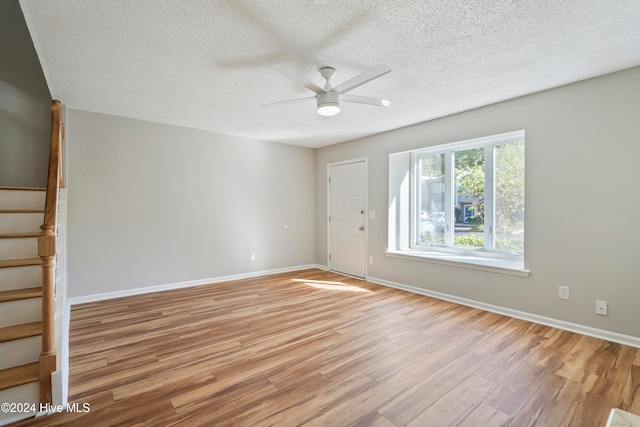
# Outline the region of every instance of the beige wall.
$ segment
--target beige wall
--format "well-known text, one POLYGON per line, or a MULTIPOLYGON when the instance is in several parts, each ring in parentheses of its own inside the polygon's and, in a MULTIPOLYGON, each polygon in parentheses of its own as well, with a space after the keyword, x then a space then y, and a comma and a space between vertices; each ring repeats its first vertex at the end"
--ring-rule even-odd
POLYGON ((314 151, 310 149, 89 112, 67 108, 68 280, 69 298, 234 275, 307 265, 315 263, 315 186, 314 151), (250 252, 256 252, 256 261, 250 261, 250 252))
POLYGON ((640 252, 640 228, 637 224, 640 205, 640 67, 627 70, 386 133, 319 149, 316 153, 316 236, 316 259, 318 264, 326 265, 326 165, 332 162, 361 157, 368 157, 368 210, 376 211, 376 218, 368 223, 368 255, 374 256, 374 265, 368 265, 368 276, 533 314, 640 338, 640 279, 636 268, 640 252), (390 153, 511 131, 526 130, 526 192, 525 267, 531 271, 530 277, 524 278, 385 256, 387 243, 388 167, 390 153), (609 301, 609 315, 605 317, 594 314, 596 298, 609 301), (571 286, 571 299, 567 301, 558 299, 558 285, 571 286))
POLYGON ((51 99, 47 85, 21 10, 17 0, 1 0, 0 5, 0 69, 0 186, 45 187, 46 183, 50 125, 50 111, 51 99))

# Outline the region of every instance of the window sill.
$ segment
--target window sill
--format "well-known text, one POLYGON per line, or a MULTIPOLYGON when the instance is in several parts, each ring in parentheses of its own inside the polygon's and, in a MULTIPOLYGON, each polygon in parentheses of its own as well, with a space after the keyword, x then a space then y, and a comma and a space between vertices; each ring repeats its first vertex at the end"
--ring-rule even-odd
POLYGON ((388 250, 385 252, 387 256, 451 266, 511 275, 522 277, 529 277, 530 271, 524 269, 523 261, 519 260, 508 260, 482 257, 471 254, 456 254, 433 251, 409 250, 388 250))

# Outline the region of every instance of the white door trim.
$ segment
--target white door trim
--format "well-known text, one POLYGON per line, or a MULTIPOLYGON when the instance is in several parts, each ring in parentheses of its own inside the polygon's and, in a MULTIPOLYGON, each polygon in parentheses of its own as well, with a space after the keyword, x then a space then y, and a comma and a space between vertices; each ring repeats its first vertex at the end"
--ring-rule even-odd
MULTIPOLYGON (((328 163, 326 171, 327 197, 327 211, 325 219, 326 220, 327 236, 327 246, 326 251, 327 267, 329 271, 333 271, 331 267, 330 253, 331 249, 331 226, 329 222, 329 217, 331 213, 331 192, 329 179, 331 167, 361 162, 364 163, 364 175, 363 179, 364 195, 364 222, 365 226, 364 235, 364 246, 363 263, 364 279, 367 279, 367 262, 368 258, 367 254, 368 246, 368 157, 361 157, 352 159, 328 163)), ((336 272, 342 274, 344 273, 338 272, 336 272)))

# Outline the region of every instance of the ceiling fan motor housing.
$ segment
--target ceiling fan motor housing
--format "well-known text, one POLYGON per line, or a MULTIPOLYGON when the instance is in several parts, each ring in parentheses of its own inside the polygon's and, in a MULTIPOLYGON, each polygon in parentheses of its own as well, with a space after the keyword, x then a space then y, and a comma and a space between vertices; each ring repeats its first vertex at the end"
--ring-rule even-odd
POLYGON ((321 67, 319 70, 323 78, 324 78, 328 81, 329 80, 335 76, 336 72, 335 68, 331 67, 321 67))

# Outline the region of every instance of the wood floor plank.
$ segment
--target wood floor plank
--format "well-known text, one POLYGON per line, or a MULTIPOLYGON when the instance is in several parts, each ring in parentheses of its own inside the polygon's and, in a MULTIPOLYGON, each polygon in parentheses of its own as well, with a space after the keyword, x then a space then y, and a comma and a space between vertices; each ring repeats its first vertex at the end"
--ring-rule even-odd
POLYGON ((114 401, 127 399, 151 391, 166 387, 172 384, 182 382, 193 383, 196 378, 200 381, 206 381, 213 380, 214 376, 204 366, 199 369, 192 366, 166 370, 159 373, 150 378, 142 378, 136 381, 131 381, 112 389, 113 397, 114 401))
POLYGON ((227 424, 230 425, 254 425, 268 416, 267 414, 274 414, 293 407, 297 407, 300 403, 308 400, 320 390, 330 385, 332 381, 320 374, 316 374, 300 384, 276 391, 266 396, 253 404, 242 409, 234 414, 227 414, 210 419, 213 425, 227 424))
POLYGON ((581 336, 578 334, 567 331, 556 329, 552 329, 550 333, 546 334, 546 336, 548 339, 543 342, 543 347, 552 347, 555 351, 564 355, 568 354, 580 340, 581 336))
POLYGON ((373 412, 353 423, 354 427, 398 427, 383 416, 377 413, 373 412))
POLYGON ((293 384, 301 382, 314 375, 321 374, 322 368, 329 361, 335 357, 327 350, 319 352, 303 360, 300 360, 290 364, 269 377, 269 381, 275 385, 280 389, 286 388, 293 384))
POLYGON ((620 404, 617 406, 621 409, 634 414, 640 414, 640 366, 632 365, 623 390, 620 404))
POLYGON ((412 427, 422 427, 428 425, 456 425, 470 413, 497 385, 479 376, 471 375, 453 388, 410 422, 407 426, 412 427))
POLYGON ((265 418, 256 424, 258 426, 277 426, 300 425, 310 420, 315 419, 331 408, 346 400, 348 397, 357 395, 364 391, 372 387, 377 383, 361 373, 356 373, 351 376, 337 382, 333 382, 328 386, 318 392, 308 400, 298 405, 276 413, 265 418))
POLYGON ((420 378, 425 378, 442 367, 446 366, 451 360, 455 360, 464 354, 482 338, 482 334, 477 331, 471 330, 468 334, 448 342, 445 341, 442 345, 427 353, 404 368, 405 370, 420 378))
MULTIPOLYGON (((540 346, 544 338, 534 334, 519 330, 515 334, 520 336, 507 347, 498 353, 491 354, 491 361, 486 365, 481 368, 477 374, 482 376, 498 384, 503 382, 511 375, 520 368, 520 367, 532 353, 536 347, 540 346), (523 335, 518 335, 521 331, 523 335)), ((524 329, 528 329, 525 324, 524 329)))
POLYGON ((70 368, 69 391, 71 403, 91 405, 88 413, 66 412, 20 422, 14 426, 80 426, 145 425, 233 426, 345 425, 395 427, 410 425, 511 426, 531 425, 601 427, 613 406, 640 414, 640 350, 431 298, 316 269, 305 270, 88 303, 72 307, 69 340, 70 368))
MULTIPOLYGON (((273 370, 289 360, 293 360, 296 356, 292 355, 286 360, 271 359, 267 364, 262 364, 246 371, 239 372, 235 369, 238 365, 232 365, 233 370, 231 372, 222 370, 218 371, 218 367, 224 367, 224 363, 210 368, 216 377, 217 381, 198 388, 174 397, 170 400, 174 408, 191 405, 194 402, 202 401, 221 392, 232 388, 237 384, 245 382, 256 382, 264 380, 273 374, 273 370)), ((273 387, 274 392, 279 389, 273 387)))
POLYGON ((592 374, 590 374, 580 390, 576 399, 572 404, 560 425, 561 427, 570 426, 588 426, 586 425, 601 426, 606 425, 608 417, 608 413, 611 409, 616 407, 619 401, 619 397, 623 388, 623 384, 592 374))
POLYGON ((307 422, 306 425, 311 426, 348 425, 355 422, 366 414, 377 411, 380 407, 418 382, 418 378, 404 371, 400 371, 386 378, 385 380, 372 386, 359 393, 347 397, 340 403, 307 422))
POLYGON ((582 384, 553 374, 546 378, 538 390, 529 400, 513 420, 513 426, 556 426, 561 424, 571 405, 582 388, 582 384))
POLYGON ((483 340, 473 347, 473 352, 480 354, 498 354, 527 332, 529 328, 529 324, 523 320, 512 318, 505 318, 503 317, 501 322, 492 329, 490 334, 486 334, 483 340))
POLYGON ((480 426, 485 427, 506 427, 510 425, 512 421, 512 417, 496 409, 484 404, 480 404, 459 423, 456 427, 476 427, 480 426))
POLYGON ((172 404, 177 414, 184 418, 205 412, 209 414, 209 417, 217 417, 226 416, 230 413, 252 405, 256 403, 256 399, 261 400, 279 391, 277 388, 266 379, 248 379, 233 383, 229 381, 212 382, 210 385, 217 384, 217 388, 203 387, 199 384, 194 387, 188 387, 181 391, 174 394, 175 398, 181 398, 184 404, 177 407, 172 398, 172 404), (195 391, 196 389, 198 394, 195 395, 195 399, 189 400, 185 399, 185 393, 190 394, 195 391), (227 409, 224 411, 220 410, 223 406, 227 409))
POLYGON ((549 370, 530 361, 526 361, 520 365, 516 371, 497 387, 493 393, 485 399, 485 403, 513 417, 516 416, 524 405, 546 379, 550 374, 549 370))
POLYGON ((559 375, 580 379, 587 374, 593 374, 611 379, 617 382, 625 382, 628 372, 624 370, 615 369, 618 364, 626 367, 633 363, 636 350, 630 347, 585 336, 580 338, 576 345, 572 348, 570 356, 568 360, 558 372, 559 375))
POLYGON ((380 350, 385 355, 382 357, 377 353, 376 358, 368 362, 358 369, 362 372, 378 382, 398 370, 402 369, 414 362, 423 355, 433 352, 440 344, 443 337, 438 336, 426 337, 421 336, 417 331, 413 333, 393 340, 380 346, 380 350))
POLYGON ((231 418, 236 415, 242 413, 245 409, 250 407, 270 395, 277 392, 277 388, 265 380, 255 382, 251 382, 247 384, 240 384, 233 387, 224 393, 221 393, 205 401, 191 406, 175 410, 179 415, 166 420, 165 425, 169 426, 178 425, 186 425, 190 427, 208 427, 214 425, 224 425, 223 421, 227 418, 231 418), (217 424, 213 423, 216 418, 221 423, 217 424))
POLYGON ((490 359, 486 356, 471 353, 467 353, 435 372, 392 400, 378 411, 388 419, 397 425, 406 425, 438 400, 446 393, 469 376, 490 359))

